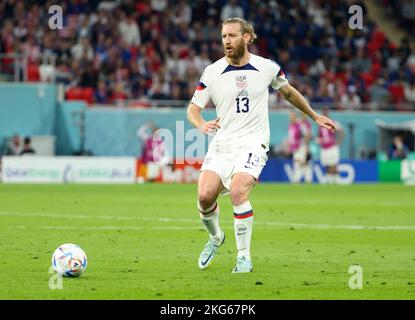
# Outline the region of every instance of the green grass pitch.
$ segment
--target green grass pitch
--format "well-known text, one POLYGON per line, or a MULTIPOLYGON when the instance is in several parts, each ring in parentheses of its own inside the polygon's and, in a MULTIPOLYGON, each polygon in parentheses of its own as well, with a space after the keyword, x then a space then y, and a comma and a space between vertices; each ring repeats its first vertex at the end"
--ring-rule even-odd
POLYGON ((339 186, 258 184, 250 195, 255 217, 251 252, 255 271, 249 274, 231 274, 236 258, 232 209, 228 195, 220 197, 221 224, 228 238, 210 267, 202 272, 197 266, 198 256, 208 237, 200 222, 196 208, 196 185, 162 185, 158 184, 126 185, 4 185, 0 186, 0 260, 3 268, 0 274, 0 299, 255 299, 415 299, 415 192, 413 188, 395 184, 339 186), (78 243, 88 255, 88 270, 79 279, 63 279, 63 289, 49 289, 51 256, 55 248, 62 243, 78 243), (356 264, 361 265, 363 273, 363 289, 349 289, 349 267, 356 264))

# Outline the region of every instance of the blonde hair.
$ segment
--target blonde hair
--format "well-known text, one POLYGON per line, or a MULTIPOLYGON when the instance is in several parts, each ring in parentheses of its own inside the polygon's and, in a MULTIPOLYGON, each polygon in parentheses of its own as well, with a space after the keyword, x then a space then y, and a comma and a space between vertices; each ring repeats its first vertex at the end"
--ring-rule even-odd
POLYGON ((257 36, 252 25, 244 19, 235 17, 237 18, 229 18, 225 20, 222 24, 222 26, 233 23, 239 23, 241 30, 242 35, 246 34, 246 33, 250 34, 251 38, 249 42, 249 44, 253 43, 257 36))

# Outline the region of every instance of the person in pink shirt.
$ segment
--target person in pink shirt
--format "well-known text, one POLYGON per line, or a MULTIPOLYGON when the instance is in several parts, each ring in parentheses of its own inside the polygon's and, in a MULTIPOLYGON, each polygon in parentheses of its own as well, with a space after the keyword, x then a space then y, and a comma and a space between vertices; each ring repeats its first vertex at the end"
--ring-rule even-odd
MULTIPOLYGON (((335 132, 319 127, 318 142, 320 146, 320 156, 321 164, 325 167, 326 173, 326 177, 325 182, 331 184, 337 184, 339 181, 339 173, 337 168, 340 158, 340 152, 339 147, 343 140, 344 136, 344 132, 341 126, 338 122, 335 122, 337 130, 335 132)), ((329 112, 329 108, 323 108, 323 115, 328 116, 329 112)))
POLYGON ((300 122, 297 118, 295 111, 289 113, 290 122, 288 128, 288 149, 289 153, 292 157, 293 161, 293 182, 298 183, 301 181, 303 173, 302 168, 306 160, 306 151, 304 146, 302 142, 303 135, 302 134, 302 128, 300 122))
POLYGON ((142 168, 139 172, 139 182, 150 181, 154 181, 160 177, 161 173, 162 167, 168 163, 169 158, 166 152, 167 151, 164 144, 163 140, 157 135, 157 130, 158 128, 151 123, 144 123, 137 131, 137 135, 142 143, 141 166, 142 168))
POLYGON ((294 153, 298 151, 298 150, 301 145, 301 127, 298 121, 297 122, 297 117, 295 112, 290 112, 289 116, 290 118, 290 122, 288 128, 288 146, 289 152, 293 155, 295 154, 294 153))
POLYGON ((298 121, 301 129, 302 138, 301 143, 303 150, 304 148, 301 166, 301 170, 304 176, 305 182, 312 183, 312 159, 309 145, 312 138, 312 127, 310 123, 307 118, 306 114, 301 113, 301 117, 298 121))

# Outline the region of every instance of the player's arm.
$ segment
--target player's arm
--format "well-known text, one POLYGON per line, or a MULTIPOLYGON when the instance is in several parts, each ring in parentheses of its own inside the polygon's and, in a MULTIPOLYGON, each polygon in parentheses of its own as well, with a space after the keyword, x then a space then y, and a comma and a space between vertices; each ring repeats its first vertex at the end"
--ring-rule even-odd
POLYGON ((190 103, 187 110, 187 117, 190 123, 201 131, 206 134, 210 134, 210 133, 215 131, 220 128, 219 122, 220 118, 214 119, 216 120, 206 121, 204 120, 201 114, 202 110, 203 109, 193 103, 190 103))
POLYGON ((324 116, 319 114, 313 109, 302 95, 302 94, 297 91, 294 87, 289 84, 286 84, 279 89, 279 91, 285 99, 295 106, 298 109, 305 113, 319 125, 327 128, 333 131, 336 130, 336 126, 332 120, 324 116))

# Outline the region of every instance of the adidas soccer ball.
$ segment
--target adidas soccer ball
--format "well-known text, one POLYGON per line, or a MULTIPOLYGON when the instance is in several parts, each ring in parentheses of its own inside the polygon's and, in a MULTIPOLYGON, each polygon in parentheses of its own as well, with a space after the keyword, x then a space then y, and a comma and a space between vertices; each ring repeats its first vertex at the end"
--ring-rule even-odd
POLYGON ((87 257, 85 253, 78 245, 74 244, 62 244, 57 248, 53 254, 52 259, 52 267, 59 275, 67 277, 78 277, 86 271, 87 265, 87 257))

